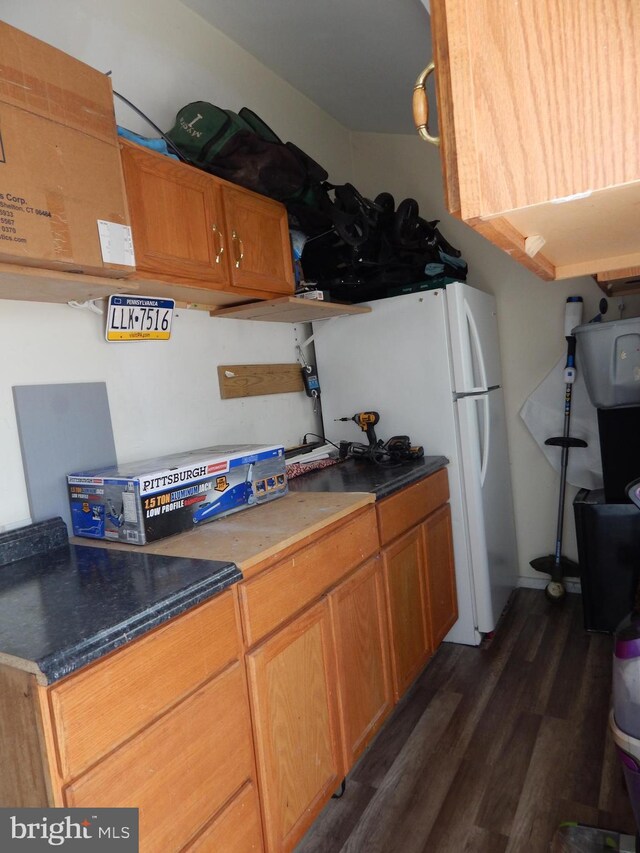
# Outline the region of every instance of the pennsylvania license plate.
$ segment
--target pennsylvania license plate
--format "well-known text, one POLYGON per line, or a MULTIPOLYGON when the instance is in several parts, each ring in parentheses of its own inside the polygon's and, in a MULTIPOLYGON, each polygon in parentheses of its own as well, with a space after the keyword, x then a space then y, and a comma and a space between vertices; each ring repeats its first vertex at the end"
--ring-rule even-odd
POLYGON ((169 340, 170 336, 173 312, 176 300, 122 295, 113 295, 109 297, 106 324, 106 341, 115 341, 169 340))

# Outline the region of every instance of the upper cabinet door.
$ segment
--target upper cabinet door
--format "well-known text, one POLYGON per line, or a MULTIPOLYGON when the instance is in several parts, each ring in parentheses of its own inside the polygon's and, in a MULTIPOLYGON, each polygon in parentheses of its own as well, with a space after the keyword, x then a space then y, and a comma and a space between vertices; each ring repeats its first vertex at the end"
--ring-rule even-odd
POLYGON ((290 241, 286 211, 283 205, 270 199, 227 183, 224 192, 224 200, 229 251, 229 265, 231 273, 231 286, 246 291, 256 291, 256 298, 264 293, 292 295, 295 289, 290 241))
POLYGON ((640 5, 623 0, 582 0, 578 3, 549 0, 440 0, 434 4, 437 22, 443 7, 446 11, 446 33, 463 218, 496 215, 554 199, 628 183, 640 178, 640 129, 638 76, 640 71, 637 49, 640 38, 640 5))
POLYGON ((640 224, 640 84, 640 4, 623 0, 582 0, 578 3, 553 0, 432 0, 431 10, 439 121, 448 208, 544 278, 560 278, 623 268, 640 263, 637 235, 640 224))
POLYGON ((148 152, 137 146, 122 143, 122 158, 131 217, 137 269, 166 280, 192 280, 206 286, 222 289, 228 281, 226 258, 228 247, 224 232, 221 186, 205 172, 160 155, 148 152))

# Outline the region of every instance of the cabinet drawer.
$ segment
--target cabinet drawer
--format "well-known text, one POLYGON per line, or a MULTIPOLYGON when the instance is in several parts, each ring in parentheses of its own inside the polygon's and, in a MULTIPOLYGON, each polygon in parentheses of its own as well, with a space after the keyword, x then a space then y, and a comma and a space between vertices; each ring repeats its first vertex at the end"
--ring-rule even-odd
POLYGON ((241 664, 235 663, 219 677, 209 682, 133 739, 66 788, 65 797, 67 807, 138 807, 140 811, 140 850, 144 853, 178 851, 237 790, 252 777, 253 759, 246 685, 241 664))
POLYGON ((123 648, 104 660, 52 688, 49 695, 59 756, 60 772, 64 779, 73 777, 149 723, 163 711, 240 655, 240 636, 234 592, 229 589, 216 598, 178 617, 159 629, 123 648))
POLYGON ((249 582, 239 584, 240 603, 246 640, 249 646, 253 645, 333 586, 343 577, 369 557, 378 551, 378 538, 374 508, 371 506, 322 538, 297 552, 249 582))
POLYGON ((193 843, 185 848, 184 853, 214 853, 219 850, 228 853, 260 853, 263 849, 258 801, 254 787, 249 782, 222 812, 193 843))
POLYGON ((377 503, 376 507, 381 545, 386 544, 414 526, 449 499, 448 475, 445 468, 440 470, 426 478, 377 503))

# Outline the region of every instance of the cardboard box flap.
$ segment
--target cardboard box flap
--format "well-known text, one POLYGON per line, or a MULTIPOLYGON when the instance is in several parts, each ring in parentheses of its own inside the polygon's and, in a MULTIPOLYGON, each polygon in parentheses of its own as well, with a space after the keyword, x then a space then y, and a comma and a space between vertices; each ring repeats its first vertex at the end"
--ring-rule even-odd
POLYGON ((9 104, 116 145, 117 137, 111 82, 104 74, 63 52, 5 23, 0 21, 0 101, 9 104))

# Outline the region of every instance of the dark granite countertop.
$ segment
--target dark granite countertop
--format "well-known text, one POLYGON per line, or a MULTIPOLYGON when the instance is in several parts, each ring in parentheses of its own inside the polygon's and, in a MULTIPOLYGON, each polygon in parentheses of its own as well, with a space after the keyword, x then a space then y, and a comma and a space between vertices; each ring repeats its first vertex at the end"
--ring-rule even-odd
POLYGON ((384 498, 403 488, 416 482, 446 466, 449 460, 443 456, 427 456, 419 460, 402 462, 399 466, 383 466, 359 459, 348 459, 326 468, 304 474, 289 481, 289 491, 294 492, 369 492, 375 494, 377 500, 384 498))
POLYGON ((93 661, 210 597, 243 577, 234 563, 209 560, 162 556, 134 551, 117 551, 99 547, 63 545, 43 553, 29 556, 0 567, 0 660, 35 673, 41 683, 51 683, 93 661))
MULTIPOLYGON (((117 550, 106 547, 66 544, 66 528, 61 518, 33 525, 20 531, 0 535, 0 660, 35 673, 41 683, 50 684, 134 639, 242 579, 242 573, 233 562, 160 555, 136 550, 117 550)), ((387 468, 354 458, 290 480, 290 492, 372 492, 379 500, 433 473, 449 463, 444 456, 433 456, 387 468)))

